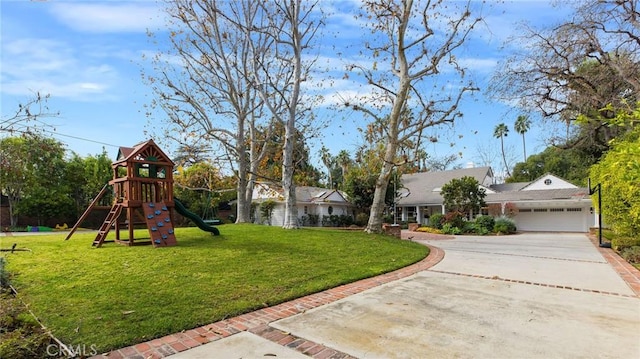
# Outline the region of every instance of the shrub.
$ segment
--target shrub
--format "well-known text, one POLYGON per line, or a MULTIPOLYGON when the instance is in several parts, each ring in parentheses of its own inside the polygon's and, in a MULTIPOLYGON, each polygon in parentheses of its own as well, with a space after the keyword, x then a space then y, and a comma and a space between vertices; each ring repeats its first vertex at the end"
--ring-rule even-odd
POLYGON ((488 229, 475 223, 473 225, 475 230, 474 232, 479 235, 486 235, 490 233, 492 231, 488 229))
POLYGON ((438 229, 442 229, 443 225, 443 221, 444 215, 442 214, 435 214, 431 216, 429 220, 429 225, 434 228, 438 229))
POLYGON ((340 226, 347 227, 353 224, 354 222, 353 217, 352 217, 348 215, 340 215, 338 219, 340 226))
POLYGON ((354 223, 358 226, 366 226, 369 220, 369 215, 366 213, 360 213, 356 215, 355 221, 354 223))
POLYGON ((612 248, 613 249, 618 252, 622 253, 625 249, 636 246, 640 246, 640 238, 635 238, 623 236, 617 236, 617 235, 612 238, 611 242, 612 248))
POLYGON ((444 224, 449 224, 453 227, 463 228, 464 227, 465 217, 463 213, 456 211, 455 211, 445 214, 443 220, 444 224))
POLYGON ((472 234, 477 232, 476 226, 474 222, 465 221, 463 222, 462 233, 472 234))
POLYGON ((501 234, 508 234, 515 233, 516 231, 516 227, 514 222, 510 219, 505 217, 502 217, 495 220, 495 223, 493 228, 493 232, 501 234))
POLYGON ((41 328, 20 301, 4 289, 0 289, 0 302, 2 302, 2 306, 0 306, 0 340, 0 358, 12 358, 17 359, 38 357, 43 358, 53 356, 47 355, 46 348, 51 342, 50 338, 42 328, 41 328))
POLYGON ((494 227, 495 223, 495 221, 494 217, 485 215, 480 215, 482 216, 479 216, 475 219, 476 229, 477 230, 481 228, 487 231, 487 233, 492 231, 494 227))
POLYGON ((311 226, 317 226, 319 222, 320 218, 318 214, 308 214, 308 219, 310 227, 311 226))
POLYGON ((640 264, 640 246, 633 246, 631 247, 625 248, 621 253, 621 257, 631 264, 640 264))
POLYGON ((443 226, 442 231, 442 233, 447 234, 456 235, 461 233, 461 229, 459 227, 453 226, 449 223, 445 223, 443 226))
POLYGON ((416 232, 420 232, 438 234, 442 234, 442 231, 436 228, 430 227, 420 227, 416 229, 416 232))

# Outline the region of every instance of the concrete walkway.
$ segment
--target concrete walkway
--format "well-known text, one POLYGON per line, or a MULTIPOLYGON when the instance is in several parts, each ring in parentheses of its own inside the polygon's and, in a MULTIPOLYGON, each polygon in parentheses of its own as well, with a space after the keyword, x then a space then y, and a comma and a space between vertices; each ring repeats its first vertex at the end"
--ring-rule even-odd
POLYGON ((310 356, 320 358, 640 358, 640 297, 607 260, 606 252, 592 244, 585 234, 525 234, 497 237, 460 236, 443 240, 417 233, 402 233, 430 246, 433 252, 426 260, 392 273, 347 285, 209 325, 109 353, 108 358, 144 358, 170 356, 174 358, 302 358, 310 356))

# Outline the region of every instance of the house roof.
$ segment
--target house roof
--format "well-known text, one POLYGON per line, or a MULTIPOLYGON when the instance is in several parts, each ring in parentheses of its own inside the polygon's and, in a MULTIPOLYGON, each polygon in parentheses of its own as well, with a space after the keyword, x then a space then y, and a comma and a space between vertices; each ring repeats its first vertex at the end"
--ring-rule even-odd
MULTIPOLYGON (((346 194, 340 191, 331 189, 309 186, 296 186, 296 201, 299 203, 339 203, 351 205, 346 194)), ((256 189, 264 195, 260 196, 264 199, 270 198, 279 201, 283 201, 283 190, 281 186, 277 184, 260 183, 256 183, 256 189)))
POLYGON ((473 168, 469 168, 435 172, 426 172, 403 175, 401 180, 404 188, 408 189, 409 195, 398 200, 398 205, 408 205, 441 204, 443 200, 440 191, 441 187, 453 179, 461 178, 467 176, 473 177, 481 184, 487 186, 491 185, 493 178, 493 174, 490 167, 477 167, 473 168))
POLYGON ((515 191, 511 191, 488 194, 485 199, 486 202, 511 202, 534 201, 582 200, 583 199, 590 199, 587 188, 563 188, 561 189, 536 190, 522 191, 524 190, 515 191))
POLYGON ((120 164, 133 160, 140 161, 148 161, 151 157, 153 162, 169 164, 173 166, 175 164, 171 160, 158 146, 152 139, 146 141, 136 144, 133 148, 129 147, 120 147, 117 156, 117 158, 113 165, 120 164))
MULTIPOLYGON (((485 185, 489 190, 485 198, 486 203, 507 202, 562 201, 571 201, 590 200, 588 188, 580 188, 565 180, 548 173, 531 182, 495 184, 485 185)), ((403 175, 402 179, 404 187, 408 188, 410 192, 408 196, 399 200, 397 204, 406 206, 419 205, 440 205, 444 202, 439 189, 454 178, 460 178, 466 176, 472 176, 482 184, 492 181, 492 171, 486 166, 481 168, 435 172, 431 172, 403 175)))
POLYGON ((515 183, 510 183, 494 184, 489 187, 492 190, 496 192, 501 192, 518 191, 530 184, 532 182, 519 182, 515 183))

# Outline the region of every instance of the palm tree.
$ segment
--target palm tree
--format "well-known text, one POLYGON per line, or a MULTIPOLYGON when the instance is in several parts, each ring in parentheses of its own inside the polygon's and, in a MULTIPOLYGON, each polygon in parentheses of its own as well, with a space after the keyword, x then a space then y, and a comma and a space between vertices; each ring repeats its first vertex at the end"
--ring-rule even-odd
POLYGON ((328 171, 328 178, 329 188, 333 188, 332 167, 333 169, 333 158, 329 152, 329 150, 324 146, 321 147, 320 154, 321 160, 326 167, 328 171))
POLYGON ((494 132, 494 137, 496 138, 500 138, 501 142, 501 150, 506 172, 507 172, 507 176, 511 176, 507 163, 504 148, 504 137, 506 137, 509 131, 508 127, 503 123, 500 123, 495 127, 494 132))
POLYGON ((523 145, 524 162, 526 162, 527 156, 526 156, 525 133, 530 129, 531 123, 530 119, 525 115, 519 115, 516 120, 514 126, 514 130, 518 133, 522 135, 523 145))
POLYGON ((349 166, 350 165, 352 161, 351 161, 349 153, 345 150, 341 150, 338 154, 335 159, 341 168, 342 178, 342 182, 344 185, 345 176, 349 166))

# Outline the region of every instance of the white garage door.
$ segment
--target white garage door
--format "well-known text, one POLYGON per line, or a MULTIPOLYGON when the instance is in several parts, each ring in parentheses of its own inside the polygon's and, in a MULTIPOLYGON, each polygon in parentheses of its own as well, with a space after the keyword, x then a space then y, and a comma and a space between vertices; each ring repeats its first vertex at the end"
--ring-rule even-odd
POLYGON ((518 231, 542 231, 565 232, 586 232, 589 230, 588 219, 592 216, 589 212, 589 208, 544 208, 520 209, 515 219, 518 231))

